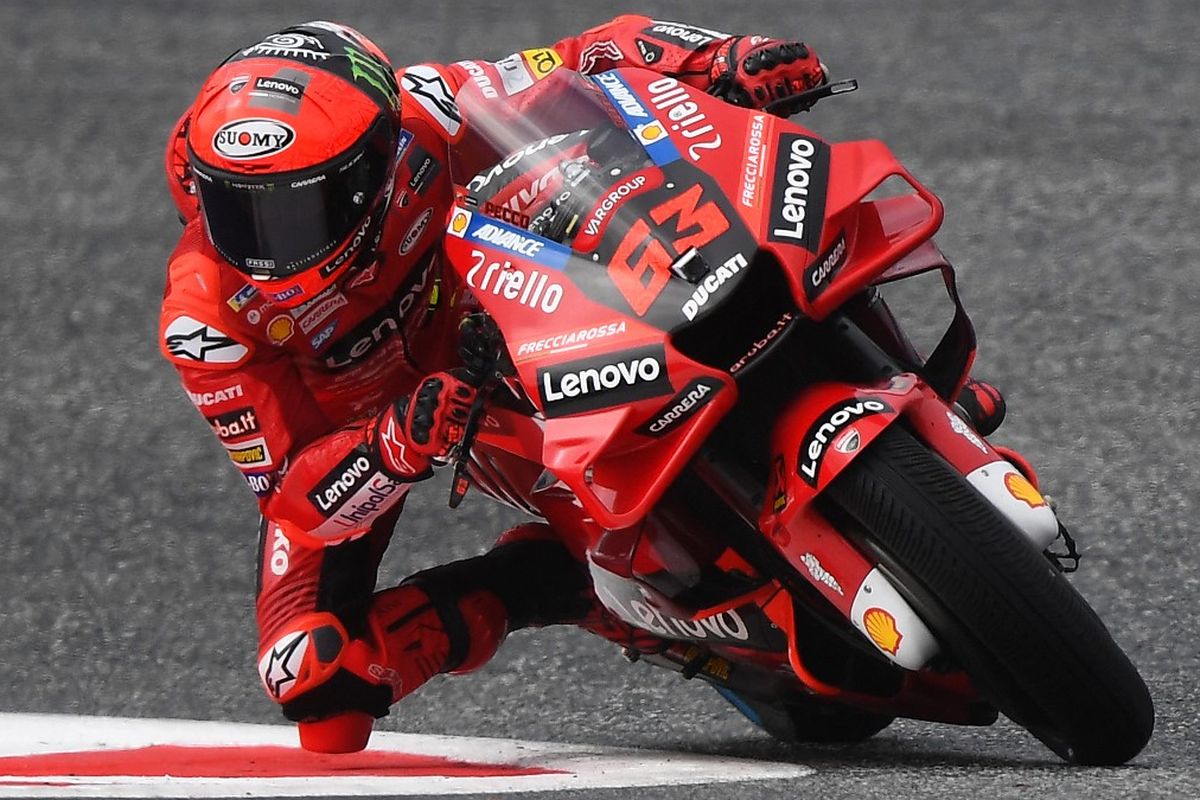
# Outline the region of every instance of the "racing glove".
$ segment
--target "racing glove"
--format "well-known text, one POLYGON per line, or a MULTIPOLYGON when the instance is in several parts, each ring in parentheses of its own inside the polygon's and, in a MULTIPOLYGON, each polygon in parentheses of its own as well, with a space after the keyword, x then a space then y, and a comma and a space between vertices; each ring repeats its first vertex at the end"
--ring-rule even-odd
MULTIPOLYGON (((718 48, 710 69, 711 93, 735 105, 761 109, 771 103, 791 97, 823 84, 828 80, 825 69, 811 49, 801 42, 789 42, 755 35, 731 37, 718 48)), ((777 112, 784 116, 809 108, 813 103, 800 101, 795 104, 781 104, 777 112)))
POLYGON ((410 396, 402 397, 379 417, 374 438, 383 465, 394 474, 409 481, 428 477, 435 462, 446 458, 454 446, 462 439, 469 411, 476 395, 476 389, 456 375, 449 372, 438 372, 427 376, 410 396))

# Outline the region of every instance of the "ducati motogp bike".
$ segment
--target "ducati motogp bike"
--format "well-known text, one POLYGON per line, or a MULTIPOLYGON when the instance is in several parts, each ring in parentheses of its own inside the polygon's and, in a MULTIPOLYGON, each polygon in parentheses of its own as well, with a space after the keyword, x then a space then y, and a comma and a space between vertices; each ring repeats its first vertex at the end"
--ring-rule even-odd
MULTIPOLYGON (((446 223, 445 255, 460 284, 476 298, 493 333, 494 353, 458 456, 452 506, 470 484, 497 500, 546 520, 584 552, 599 602, 638 635, 626 655, 706 681, 761 728, 791 742, 864 740, 900 717, 963 725, 989 725, 1003 712, 1070 763, 1118 765, 1136 756, 1151 736, 1154 710, 1144 680, 1064 574, 1079 563, 1073 540, 1026 460, 982 436, 955 402, 975 355, 975 333, 956 292, 955 271, 931 239, 943 220, 942 204, 878 141, 829 142, 787 119, 727 104, 667 76, 628 68, 588 77, 561 68, 505 99, 469 83, 455 99, 467 136, 451 166, 458 195, 446 223), (883 296, 892 283, 926 273, 942 279, 954 312, 941 339, 924 355, 910 342, 883 296)), ((807 102, 853 88, 845 81, 816 89, 807 102)))

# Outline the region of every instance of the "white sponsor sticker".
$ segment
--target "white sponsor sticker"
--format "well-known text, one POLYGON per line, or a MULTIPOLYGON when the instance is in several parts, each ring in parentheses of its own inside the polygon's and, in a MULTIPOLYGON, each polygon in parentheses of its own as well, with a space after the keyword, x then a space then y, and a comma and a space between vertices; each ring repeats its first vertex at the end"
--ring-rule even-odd
POLYGON ((212 142, 213 149, 222 156, 231 160, 248 160, 262 158, 280 153, 290 147, 296 139, 295 130, 282 122, 265 118, 250 118, 233 121, 222 126, 214 135, 212 142))
POLYGON ((178 359, 210 363, 237 363, 248 354, 248 348, 220 330, 186 315, 182 315, 172 320, 164 331, 164 340, 167 352, 178 359))
POLYGON ((495 63, 507 96, 513 96, 525 90, 534 85, 534 79, 528 70, 520 53, 515 53, 495 63))
POLYGON ((416 65, 407 68, 401 77, 401 84, 426 111, 453 137, 461 128, 462 118, 445 78, 434 67, 427 65, 416 65))

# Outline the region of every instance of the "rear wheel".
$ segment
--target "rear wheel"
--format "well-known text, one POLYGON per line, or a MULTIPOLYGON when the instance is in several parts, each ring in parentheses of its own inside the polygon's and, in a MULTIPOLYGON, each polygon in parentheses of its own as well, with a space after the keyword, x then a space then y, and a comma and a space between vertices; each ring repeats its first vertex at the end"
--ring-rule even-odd
POLYGON ((1144 682, 1093 611, 1055 567, 948 463, 899 426, 892 426, 831 483, 827 491, 831 514, 858 544, 878 558, 882 567, 988 699, 1068 761, 1084 764, 1121 764, 1136 756, 1151 736, 1154 718, 1152 702, 1144 682))

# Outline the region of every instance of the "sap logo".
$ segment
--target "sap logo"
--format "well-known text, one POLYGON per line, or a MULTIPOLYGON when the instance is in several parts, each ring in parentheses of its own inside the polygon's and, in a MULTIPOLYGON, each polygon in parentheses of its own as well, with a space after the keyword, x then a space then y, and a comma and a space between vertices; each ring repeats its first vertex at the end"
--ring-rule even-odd
POLYGON ((472 250, 473 265, 467 275, 467 284, 479 293, 501 297, 547 314, 553 314, 559 307, 564 295, 564 288, 560 283, 551 281, 548 274, 536 269, 527 272, 514 266, 507 260, 502 263, 494 261, 485 265, 486 257, 482 251, 472 250))
POLYGON ((319 350, 325 343, 329 341, 338 326, 338 322, 336 319, 311 338, 310 345, 313 350, 319 350))
POLYGON ((546 415, 550 417, 579 413, 666 394, 672 391, 668 375, 664 347, 658 344, 598 356, 539 369, 537 375, 539 390, 546 415))
POLYGON ((841 403, 827 410, 807 432, 799 456, 798 473, 812 488, 817 486, 820 467, 826 452, 827 445, 839 432, 866 417, 877 414, 894 412, 890 405, 880 400, 867 398, 841 403))
POLYGON ((691 297, 682 307, 682 312, 689 321, 694 320, 700 311, 721 288, 743 269, 747 267, 747 261, 741 253, 737 253, 704 278, 693 292, 691 297))
POLYGON ((292 145, 296 137, 294 129, 283 123, 275 120, 262 118, 251 118, 233 121, 219 128, 213 137, 212 146, 217 153, 230 160, 248 160, 266 157, 280 153, 292 145))

